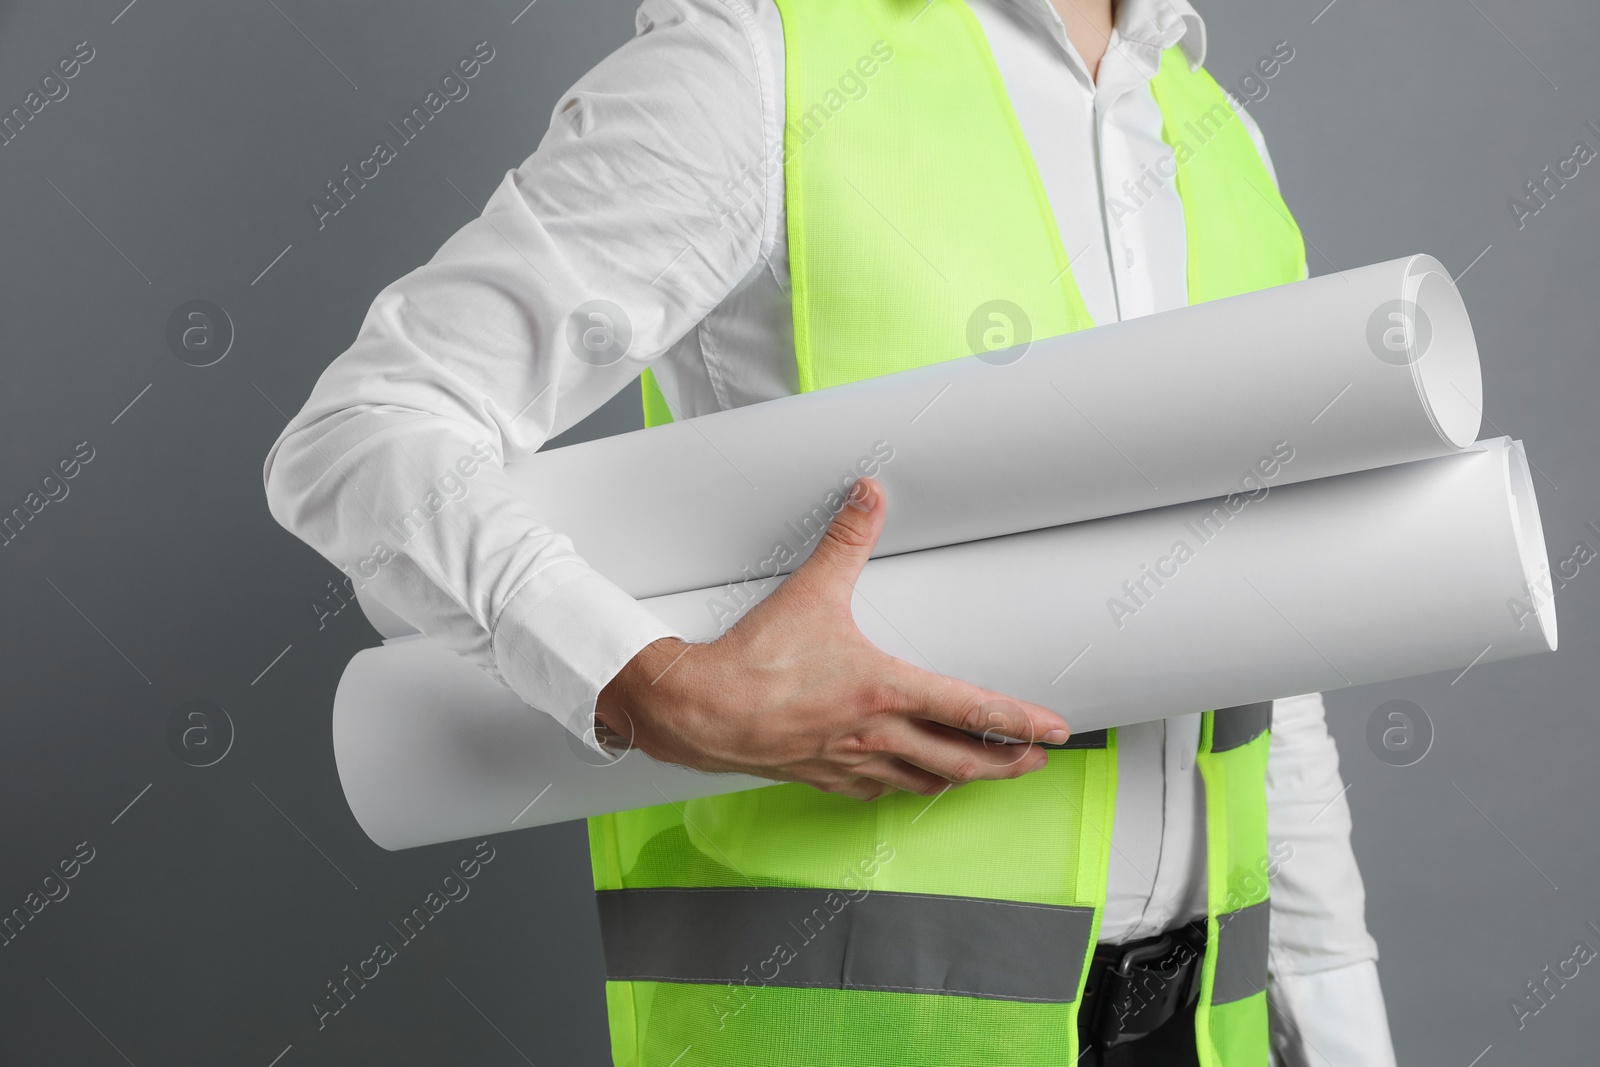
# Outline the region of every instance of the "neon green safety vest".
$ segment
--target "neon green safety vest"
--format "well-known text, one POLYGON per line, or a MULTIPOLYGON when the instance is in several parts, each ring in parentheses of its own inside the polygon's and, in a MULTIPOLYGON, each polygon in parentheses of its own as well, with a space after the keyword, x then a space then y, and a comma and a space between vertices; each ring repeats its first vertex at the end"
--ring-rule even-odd
MULTIPOLYGON (((606 958, 612 1051, 619 1067, 1070 1065, 1078 1060, 1077 1009, 1104 907, 1117 778, 1116 730, 1074 737, 1042 770, 1017 780, 973 782, 934 800, 899 792, 869 805, 793 784, 590 819, 590 842, 606 958)), ((968 336, 974 310, 999 299, 1021 308, 1037 338, 1090 327, 1048 199, 980 26, 961 0, 778 0, 785 31, 787 124, 784 162, 796 357, 801 390, 812 390, 971 354, 984 343, 968 336)), ((1271 703, 1205 713, 1197 759, 1207 795, 1208 936, 1197 1017, 1198 1055, 1204 1067, 1264 1067, 1268 1063, 1266 770, 1271 703)), ((1300 279, 1305 259, 1301 236, 1244 127, 1215 82, 1171 47, 1151 84, 1176 161, 1175 185, 1185 208, 1188 298, 1195 303, 1300 279)), ((647 423, 672 418, 649 373, 644 382, 647 423)))

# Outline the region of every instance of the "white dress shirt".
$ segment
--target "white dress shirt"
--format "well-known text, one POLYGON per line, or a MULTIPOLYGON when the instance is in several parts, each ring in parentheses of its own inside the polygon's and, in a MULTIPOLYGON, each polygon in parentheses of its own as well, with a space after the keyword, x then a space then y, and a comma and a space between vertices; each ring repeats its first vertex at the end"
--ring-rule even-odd
MULTIPOLYGON (((781 19, 772 0, 645 0, 637 14, 637 36, 583 77, 560 101, 538 150, 501 180, 480 217, 468 223, 429 261, 378 294, 353 345, 329 366, 266 460, 265 478, 272 514, 410 623, 478 664, 529 702, 582 733, 599 691, 644 644, 675 633, 597 572, 509 486, 496 463, 484 463, 433 520, 401 544, 386 525, 424 498, 481 441, 502 464, 524 459, 652 368, 680 419, 796 393, 783 189, 784 55, 781 19), (632 334, 626 357, 605 367, 578 357, 568 339, 569 317, 597 298, 622 307, 632 334)), ((1171 155, 1149 84, 1163 49, 1177 43, 1196 66, 1205 56, 1205 25, 1185 0, 1124 0, 1097 78, 1091 77, 1047 0, 972 0, 1051 201, 1087 312, 1101 324, 1186 305, 1184 206, 1170 183, 1130 193, 1130 184, 1171 155)), ((1268 773, 1269 833, 1282 861, 1272 886, 1272 986, 1277 1054, 1285 1064, 1392 1064, 1361 882, 1349 845, 1349 811, 1317 694, 1277 702, 1268 773)), ((1205 913, 1204 796, 1195 764, 1199 714, 1119 729, 1119 788, 1102 940, 1136 940, 1205 913)), ((1259 129, 1242 110, 1239 116, 1267 160, 1259 129)))

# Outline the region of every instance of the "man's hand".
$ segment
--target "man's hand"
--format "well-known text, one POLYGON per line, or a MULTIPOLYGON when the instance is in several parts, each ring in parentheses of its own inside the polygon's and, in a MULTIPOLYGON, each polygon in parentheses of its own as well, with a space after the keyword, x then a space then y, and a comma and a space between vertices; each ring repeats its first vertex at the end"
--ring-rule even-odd
POLYGON ((595 714, 601 728, 657 759, 711 772, 737 772, 805 784, 869 801, 898 789, 929 796, 972 780, 1013 778, 1045 766, 1046 752, 1033 744, 1004 743, 1001 738, 1056 744, 1068 739, 1067 724, 1052 711, 918 668, 877 649, 857 629, 851 611, 852 589, 882 530, 885 514, 883 489, 874 479, 861 479, 807 560, 719 639, 703 644, 663 638, 642 649, 600 693, 595 714))

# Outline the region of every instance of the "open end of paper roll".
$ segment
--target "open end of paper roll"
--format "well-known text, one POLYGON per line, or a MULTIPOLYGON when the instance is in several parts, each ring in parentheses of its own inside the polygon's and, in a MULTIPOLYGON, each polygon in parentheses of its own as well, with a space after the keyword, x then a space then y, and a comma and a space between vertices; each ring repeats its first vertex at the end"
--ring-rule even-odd
POLYGON ((385 640, 420 633, 417 629, 361 587, 357 587, 356 596, 358 603, 370 624, 385 640))
POLYGON ((1438 434, 1458 449, 1465 448, 1476 440, 1480 427, 1482 408, 1482 378, 1473 329, 1461 296, 1444 267, 1432 256, 1418 255, 1409 264, 1403 288, 1403 299, 1416 309, 1417 326, 1407 331, 1407 357, 1426 410, 1438 434))
POLYGON ((1528 593, 1528 601, 1533 606, 1541 633, 1552 651, 1557 648, 1557 624, 1550 570, 1532 476, 1522 442, 1514 440, 1507 452, 1507 472, 1513 508, 1514 529, 1528 593))

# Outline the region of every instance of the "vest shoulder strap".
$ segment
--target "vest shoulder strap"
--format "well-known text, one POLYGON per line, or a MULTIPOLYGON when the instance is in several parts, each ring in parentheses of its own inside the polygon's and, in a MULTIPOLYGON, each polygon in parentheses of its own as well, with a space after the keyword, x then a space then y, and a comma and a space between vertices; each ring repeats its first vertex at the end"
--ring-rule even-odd
POLYGON ((1180 47, 1167 48, 1150 89, 1163 115, 1163 138, 1173 151, 1176 187, 1183 205, 1188 250, 1186 275, 1190 305, 1300 280, 1305 274, 1305 241, 1233 102, 1204 68, 1192 68, 1180 47))

